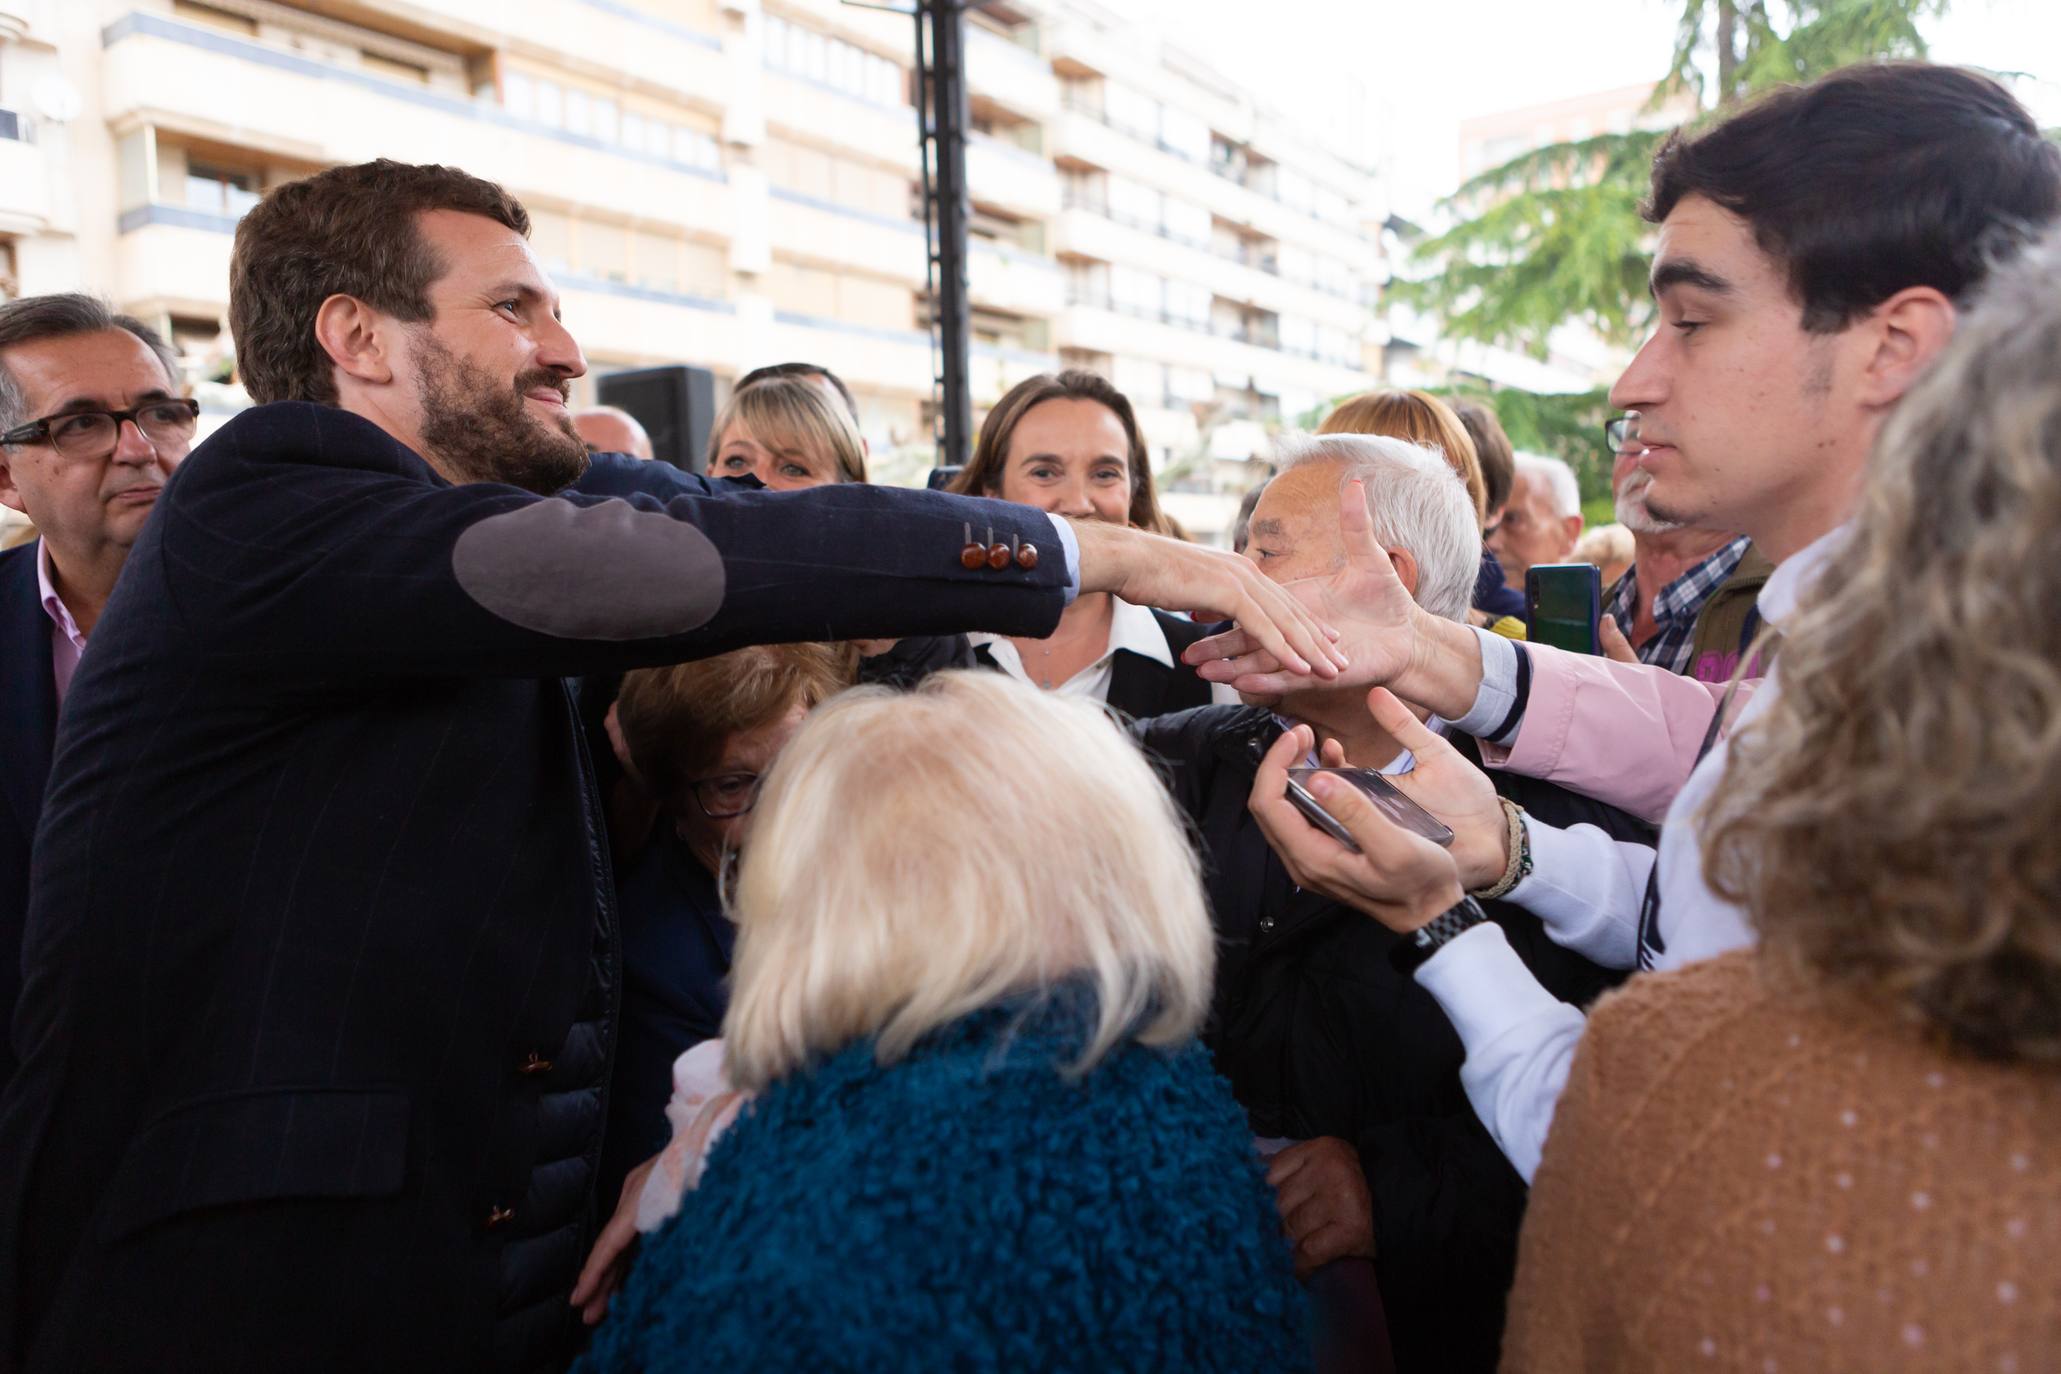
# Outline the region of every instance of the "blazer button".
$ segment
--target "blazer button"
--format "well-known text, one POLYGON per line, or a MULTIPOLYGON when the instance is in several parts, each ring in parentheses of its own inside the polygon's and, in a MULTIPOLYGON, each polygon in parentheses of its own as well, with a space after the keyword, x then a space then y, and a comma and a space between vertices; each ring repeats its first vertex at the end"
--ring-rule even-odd
POLYGON ((996 543, 988 550, 986 559, 988 567, 994 570, 1006 569, 1012 561, 1011 551, 1007 545, 1000 543, 996 543))
POLYGON ((1276 927, 1277 923, 1276 918, 1271 915, 1265 915, 1260 918, 1257 924, 1262 933, 1271 933, 1276 927))
POLYGON ((485 1222, 485 1228, 489 1230, 495 1229, 512 1220, 515 1214, 513 1209, 497 1206, 491 1207, 485 1222))
POLYGON ((988 550, 978 542, 970 542, 962 548, 959 561, 965 569, 976 570, 984 566, 988 557, 988 550))
POLYGON ((1038 566, 1039 554, 1035 545, 1026 543, 1019 547, 1016 553, 1016 561, 1019 567, 1026 570, 1034 569, 1038 566))
POLYGON ((531 1051, 524 1062, 518 1066, 518 1073, 527 1076, 531 1076, 549 1073, 554 1067, 553 1061, 543 1057, 535 1051, 531 1051))

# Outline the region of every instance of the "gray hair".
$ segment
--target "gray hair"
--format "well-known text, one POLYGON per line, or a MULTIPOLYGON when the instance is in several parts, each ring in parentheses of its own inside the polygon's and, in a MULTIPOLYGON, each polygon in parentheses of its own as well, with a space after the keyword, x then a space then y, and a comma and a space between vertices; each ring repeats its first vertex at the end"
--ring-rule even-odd
MULTIPOLYGON (((107 301, 86 293, 56 293, 25 297, 0 305, 0 354, 13 347, 44 340, 119 329, 127 330, 150 348, 162 364, 174 391, 183 385, 177 354, 157 331, 133 316, 115 311, 107 301)), ((32 418, 26 414, 27 400, 17 380, 0 359, 0 432, 10 430, 32 418)))
POLYGON ((1276 446, 1276 460, 1282 472, 1313 463, 1334 462, 1345 466, 1341 482, 1363 481, 1375 538, 1385 547, 1407 549, 1419 567, 1415 601, 1426 610, 1448 620, 1463 621, 1470 606, 1481 559, 1481 538, 1473 502, 1464 482, 1436 448, 1388 436, 1342 434, 1285 436, 1276 446))
POLYGON ((1578 481, 1571 467, 1561 459, 1520 453, 1513 461, 1517 474, 1538 478, 1545 484, 1557 515, 1564 518, 1581 514, 1582 508, 1578 481))

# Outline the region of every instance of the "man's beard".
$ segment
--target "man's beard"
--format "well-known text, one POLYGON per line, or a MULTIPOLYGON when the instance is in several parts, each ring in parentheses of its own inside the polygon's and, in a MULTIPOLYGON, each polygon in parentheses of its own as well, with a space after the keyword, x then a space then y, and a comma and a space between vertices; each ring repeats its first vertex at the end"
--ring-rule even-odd
POLYGON ((529 411, 525 392, 546 385, 565 395, 565 381, 559 374, 541 369, 520 373, 510 386, 498 386, 486 372, 455 355, 425 333, 418 335, 419 356, 418 395, 423 415, 422 436, 425 447, 454 482, 502 482, 545 496, 562 490, 580 478, 589 464, 588 452, 566 413, 551 424, 529 411))
POLYGON ((1614 517, 1636 535, 1655 535, 1668 533, 1683 527, 1680 522, 1668 518, 1652 509, 1648 497, 1653 475, 1642 469, 1634 469, 1618 484, 1614 496, 1614 517))

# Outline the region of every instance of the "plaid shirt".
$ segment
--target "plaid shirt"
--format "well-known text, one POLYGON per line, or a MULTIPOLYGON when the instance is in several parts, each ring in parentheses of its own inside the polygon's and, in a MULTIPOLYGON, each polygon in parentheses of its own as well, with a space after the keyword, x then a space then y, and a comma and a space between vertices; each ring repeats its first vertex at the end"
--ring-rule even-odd
MULTIPOLYGON (((1690 672, 1694 631, 1697 619, 1708 598, 1732 575, 1751 544, 1743 536, 1728 543, 1660 589, 1653 601, 1653 616, 1658 630, 1652 639, 1635 651, 1641 662, 1661 666, 1678 675, 1690 672)), ((1633 566, 1613 585, 1604 608, 1630 640, 1637 601, 1637 568, 1633 566)))

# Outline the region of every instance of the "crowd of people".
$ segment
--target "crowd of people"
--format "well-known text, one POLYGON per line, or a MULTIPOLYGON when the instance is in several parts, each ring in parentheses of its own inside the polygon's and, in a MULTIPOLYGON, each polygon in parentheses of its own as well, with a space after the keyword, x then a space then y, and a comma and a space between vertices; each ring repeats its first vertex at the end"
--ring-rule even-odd
POLYGON ((1612 390, 1613 535, 1588 549, 1572 470, 1513 450, 1489 403, 1375 389, 1280 442, 1226 552, 1187 542, 1162 510, 1131 401, 1090 371, 1033 376, 996 402, 948 491, 875 486, 852 393, 822 366, 776 362, 738 377, 696 474, 659 460, 633 415, 568 406, 585 363, 513 197, 454 168, 373 161, 276 188, 239 222, 230 290, 240 378, 256 404, 203 441, 165 340, 86 292, 0 304, 0 497, 37 531, 0 565, 0 1371, 363 1369, 2037 1370, 2061 1352, 2061 912, 2061 583, 2061 151, 1990 78, 1928 63, 1850 68, 1665 140, 1652 169, 1654 331, 1612 390), (1526 574, 1579 557, 1609 565, 1594 656, 1528 641, 1526 574))

